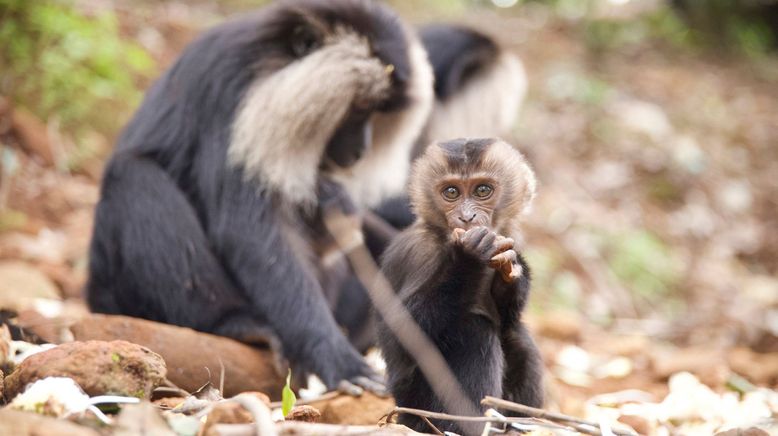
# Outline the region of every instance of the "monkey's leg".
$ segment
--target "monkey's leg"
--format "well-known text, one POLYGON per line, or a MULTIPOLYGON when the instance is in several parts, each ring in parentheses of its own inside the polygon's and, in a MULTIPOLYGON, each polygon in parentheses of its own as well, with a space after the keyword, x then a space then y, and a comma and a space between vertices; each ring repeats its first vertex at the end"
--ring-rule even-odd
MULTIPOLYGON (((436 342, 451 371, 459 382, 465 395, 476 410, 480 410, 480 400, 488 395, 501 397, 502 393, 503 355, 498 338, 494 331, 494 326, 486 319, 476 315, 463 314, 456 326, 451 324, 445 338, 436 342)), ((453 412, 445 409, 441 401, 437 398, 429 384, 417 367, 409 374, 405 375, 402 383, 389 383, 394 386, 393 393, 399 406, 439 412, 453 412)), ((431 422, 442 431, 451 431, 462 434, 472 434, 476 431, 464 425, 449 421, 431 419, 431 422)), ((432 433, 430 427, 422 420, 412 415, 402 415, 398 422, 420 432, 432 433)))
POLYGON ((350 274, 342 284, 334 313, 338 324, 346 330, 349 340, 358 351, 364 352, 376 343, 375 330, 375 323, 372 308, 372 304, 365 288, 353 272, 349 269, 350 274))
MULTIPOLYGON (((503 394, 505 399, 529 406, 539 408, 543 406, 543 393, 542 382, 543 366, 539 351, 525 326, 518 323, 514 328, 503 333, 501 340, 506 363, 505 373, 503 381, 503 394)), ((517 415, 514 413, 505 411, 509 415, 517 415)))
MULTIPOLYGON (((485 395, 501 397, 504 371, 504 358, 497 328, 493 321, 473 311, 475 295, 486 290, 479 290, 479 284, 483 279, 481 272, 465 265, 459 265, 455 262, 448 277, 439 286, 435 292, 421 291, 410 296, 405 303, 412 317, 438 348, 455 377, 459 382, 464 393, 475 409, 480 410, 480 401, 485 395)), ((389 384, 395 387, 393 392, 399 406, 442 412, 452 412, 445 409, 417 368, 413 370, 413 381, 389 384)), ((471 434, 474 430, 451 422, 432 420, 440 429, 471 434)), ((429 431, 421 421, 409 416, 400 422, 412 424, 414 429, 421 431, 429 431)))
POLYGON ((170 177, 152 161, 132 156, 118 155, 109 163, 104 176, 101 199, 97 206, 91 250, 87 296, 91 309, 96 312, 127 315, 194 328, 203 331, 214 331, 233 317, 243 318, 243 335, 256 329, 245 309, 248 305, 240 296, 212 252, 192 206, 170 177))

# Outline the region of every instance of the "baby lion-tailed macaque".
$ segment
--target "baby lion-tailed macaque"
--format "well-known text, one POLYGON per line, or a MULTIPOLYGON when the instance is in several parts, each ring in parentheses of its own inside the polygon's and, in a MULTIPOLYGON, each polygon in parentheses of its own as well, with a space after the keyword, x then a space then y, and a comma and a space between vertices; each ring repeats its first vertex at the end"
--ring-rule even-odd
MULTIPOLYGON (((514 241, 520 237, 519 220, 529 207, 535 193, 535 176, 522 154, 506 143, 497 139, 458 139, 430 146, 414 166, 409 188, 410 197, 417 221, 394 240, 385 253, 382 264, 383 273, 415 321, 438 348, 474 406, 487 394, 535 407, 542 406, 542 363, 536 347, 521 319, 521 313, 527 301, 530 281, 528 265, 516 250, 514 241)), ((413 357, 406 352, 382 320, 379 324, 379 340, 387 365, 388 384, 399 406, 442 412, 444 408, 441 400, 437 398, 413 357)), ((427 424, 411 415, 402 415, 399 422, 419 431, 429 431, 427 424)), ((432 421, 441 430, 461 432, 462 428, 452 421, 432 421)))

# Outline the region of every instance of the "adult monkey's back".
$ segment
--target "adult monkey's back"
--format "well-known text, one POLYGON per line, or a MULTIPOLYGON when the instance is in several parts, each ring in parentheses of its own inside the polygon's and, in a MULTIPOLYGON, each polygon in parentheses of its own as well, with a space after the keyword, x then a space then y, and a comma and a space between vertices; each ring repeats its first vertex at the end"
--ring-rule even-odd
POLYGON ((128 315, 189 327, 250 342, 274 337, 299 377, 314 372, 332 389, 345 380, 358 383, 373 374, 338 328, 321 289, 321 275, 327 273, 314 254, 316 211, 321 202, 347 202, 351 197, 361 207, 371 194, 364 186, 391 186, 392 177, 406 173, 411 144, 425 121, 431 105, 431 71, 419 43, 391 11, 375 3, 357 0, 319 1, 305 0, 275 4, 247 17, 218 26, 198 38, 149 91, 140 109, 126 128, 105 171, 91 248, 88 299, 93 311, 128 315))

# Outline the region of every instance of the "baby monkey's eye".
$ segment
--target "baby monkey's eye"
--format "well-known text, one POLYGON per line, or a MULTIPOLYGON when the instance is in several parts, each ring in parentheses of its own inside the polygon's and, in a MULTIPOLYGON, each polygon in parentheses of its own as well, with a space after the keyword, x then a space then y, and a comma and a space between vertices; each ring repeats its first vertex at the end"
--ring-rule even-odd
POLYGON ((456 187, 450 186, 445 188, 442 192, 442 194, 445 198, 449 200, 453 200, 459 197, 460 193, 458 189, 456 187))
POLYGON ((490 186, 485 184, 480 184, 482 185, 479 185, 475 188, 474 195, 481 198, 486 198, 490 196, 494 189, 490 186))

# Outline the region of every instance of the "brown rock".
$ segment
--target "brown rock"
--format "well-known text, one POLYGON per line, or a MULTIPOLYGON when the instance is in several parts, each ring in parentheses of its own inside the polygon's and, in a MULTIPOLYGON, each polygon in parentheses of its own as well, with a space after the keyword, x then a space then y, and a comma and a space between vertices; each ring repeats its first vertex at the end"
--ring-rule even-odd
POLYGON ((61 299, 58 289, 51 280, 35 268, 25 262, 13 261, 2 261, 0 265, 0 308, 13 310, 17 311, 32 307, 34 300, 38 298, 61 299))
MULTIPOLYGON (((252 414, 236 402, 223 402, 218 404, 209 412, 205 423, 201 428, 199 434, 204 435, 219 434, 213 430, 213 427, 218 424, 241 424, 255 422, 252 414)), ((265 394, 258 392, 247 392, 243 394, 253 395, 265 404, 269 406, 270 400, 265 394)))
POLYGON ((740 428, 727 430, 725 431, 716 433, 715 436, 769 436, 769 433, 767 431, 760 429, 756 427, 749 427, 751 428, 744 429, 740 428))
POLYGON ((226 338, 196 331, 189 329, 140 319, 121 316, 93 314, 78 321, 71 328, 76 340, 96 339, 101 340, 121 339, 142 345, 162 355, 169 369, 167 376, 171 382, 192 393, 210 379, 214 384, 218 385, 221 370, 220 361, 224 367, 224 397, 230 397, 245 391, 259 391, 268 393, 273 399, 280 399, 281 390, 284 384, 284 377, 276 367, 276 357, 270 350, 254 347, 226 338))
POLYGON ((764 353, 757 353, 746 347, 739 347, 730 351, 727 357, 728 362, 733 371, 741 375, 756 384, 772 386, 778 383, 778 352, 764 353))
POLYGON ((255 397, 261 401, 266 405, 269 407, 271 403, 271 401, 269 397, 265 394, 261 392, 253 391, 242 392, 243 395, 251 395, 255 397))
POLYGON ((201 429, 202 434, 206 434, 209 428, 216 424, 237 424, 253 422, 253 415, 236 402, 224 402, 218 404, 208 413, 205 425, 201 429))
POLYGON ((651 365, 657 378, 664 381, 675 373, 686 371, 696 375, 705 385, 715 388, 723 386, 728 370, 722 351, 705 347, 694 347, 682 349, 657 350, 651 355, 651 365))
POLYGON ((174 408, 180 405, 185 401, 185 397, 163 397, 165 398, 160 398, 153 400, 153 404, 165 410, 174 408))
POLYGON ((6 399, 10 400, 25 389, 28 384, 45 377, 56 376, 71 377, 89 395, 115 394, 140 397, 148 397, 156 386, 164 379, 166 371, 165 363, 159 355, 144 347, 124 341, 87 341, 66 343, 49 350, 31 356, 23 361, 5 380, 6 399))
POLYGON ((69 342, 73 340, 69 327, 73 322, 71 318, 58 316, 53 318, 47 318, 34 309, 27 309, 18 312, 17 317, 13 319, 13 324, 22 329, 26 333, 30 333, 36 337, 34 342, 41 340, 47 343, 58 344, 69 342))
POLYGON ((162 416, 157 408, 148 402, 145 401, 138 404, 131 404, 123 406, 119 415, 111 432, 112 436, 137 436, 141 435, 156 436, 175 436, 176 434, 169 426, 167 421, 162 416))
POLYGON ((369 392, 366 392, 359 397, 355 397, 343 394, 331 399, 321 401, 313 402, 310 405, 321 411, 322 416, 320 422, 332 424, 369 425, 378 423, 381 418, 389 413, 394 408, 395 404, 393 398, 383 398, 375 395, 369 392))
POLYGON ((286 420, 293 421, 297 421, 314 423, 319 422, 322 415, 319 410, 309 405, 302 405, 293 407, 285 418, 286 420))
POLYGON ((3 397, 4 385, 4 374, 2 370, 0 370, 0 403, 4 402, 3 401, 4 395, 3 397))
POLYGON ((67 420, 62 420, 32 413, 13 410, 8 408, 0 409, 0 435, 29 436, 55 435, 60 436, 100 436, 100 433, 91 428, 75 424, 67 420))
POLYGON ((6 324, 2 324, 0 327, 0 368, 4 365, 9 358, 11 338, 10 332, 6 324))
POLYGON ((576 342, 580 340, 583 326, 580 316, 577 313, 569 311, 555 311, 543 315, 542 317, 533 318, 532 326, 537 335, 569 342, 576 342))
MULTIPOLYGON (((417 436, 428 435, 431 433, 418 433, 405 426, 396 424, 376 425, 338 425, 314 423, 310 423, 295 421, 285 421, 277 424, 276 427, 280 436, 292 435, 344 436, 351 435, 370 435, 393 436, 417 436)), ((221 433, 213 433, 216 435, 221 435, 254 434, 251 428, 247 428, 241 433, 237 432, 241 430, 226 429, 221 433)), ((531 435, 536 436, 535 431, 531 435)), ((220 426, 214 427, 218 430, 220 426)))
POLYGON ((30 112, 20 108, 16 108, 12 113, 12 128, 16 135, 27 152, 38 157, 42 162, 48 166, 53 166, 55 161, 47 131, 47 127, 43 122, 30 112))
POLYGON ((654 433, 651 425, 648 420, 640 416, 634 415, 623 415, 618 418, 618 421, 629 426, 639 434, 642 435, 649 435, 654 433))

